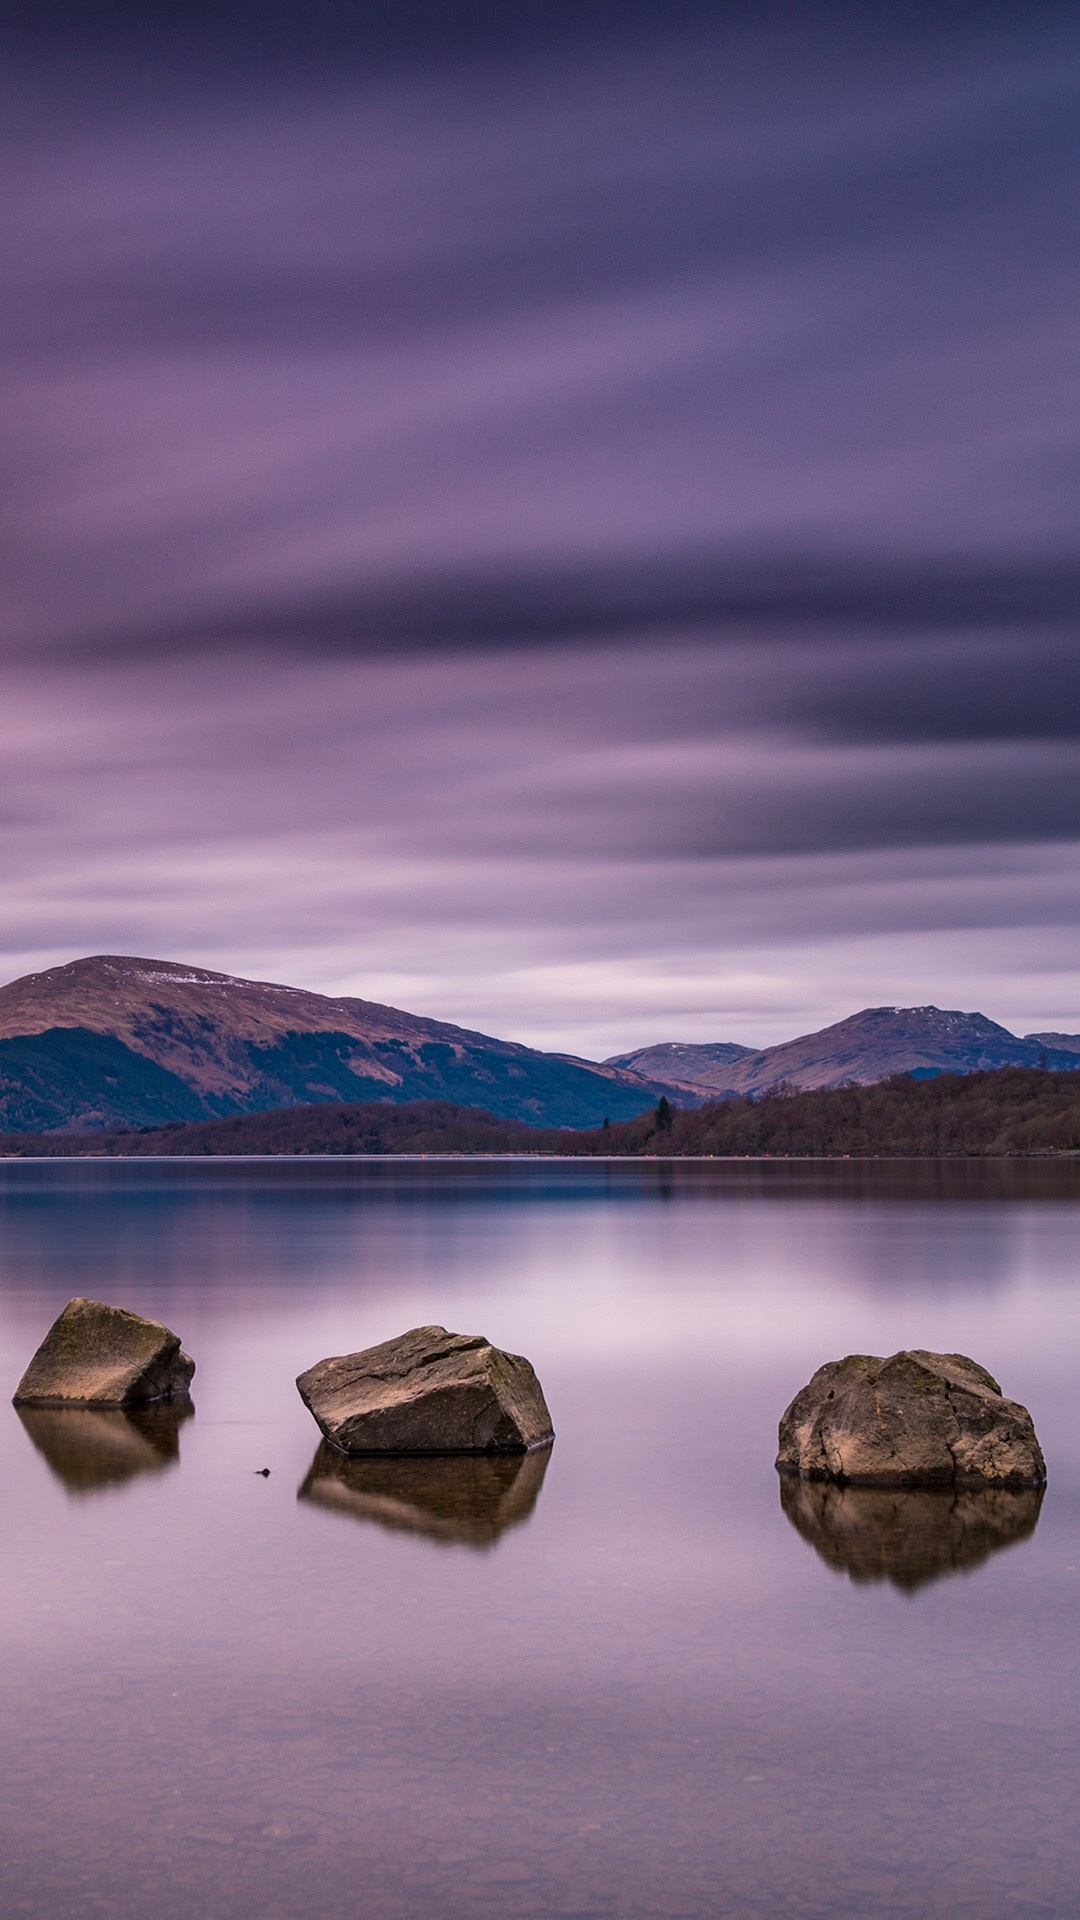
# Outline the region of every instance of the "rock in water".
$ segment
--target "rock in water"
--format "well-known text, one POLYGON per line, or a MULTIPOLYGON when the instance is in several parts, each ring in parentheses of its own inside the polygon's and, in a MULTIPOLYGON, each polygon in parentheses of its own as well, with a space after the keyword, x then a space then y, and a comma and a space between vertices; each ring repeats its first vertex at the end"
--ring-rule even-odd
POLYGON ((966 1356, 911 1349, 883 1358, 856 1354, 822 1366, 789 1406, 780 1421, 777 1469, 809 1479, 868 1486, 997 1486, 1016 1489, 1042 1486, 1046 1478, 1045 1463, 1028 1409, 1004 1397, 997 1380, 966 1356))
POLYGON ((529 1361, 493 1347, 483 1336, 458 1336, 439 1326, 424 1326, 363 1352, 321 1361, 296 1379, 300 1393, 329 1443, 344 1453, 476 1453, 529 1450, 553 1439, 550 1416, 538 1381, 529 1361))
POLYGON ((133 1406, 187 1393, 196 1365, 182 1350, 180 1338, 159 1322, 98 1302, 77 1297, 71 1300, 51 1327, 23 1375, 14 1398, 14 1404, 133 1406))

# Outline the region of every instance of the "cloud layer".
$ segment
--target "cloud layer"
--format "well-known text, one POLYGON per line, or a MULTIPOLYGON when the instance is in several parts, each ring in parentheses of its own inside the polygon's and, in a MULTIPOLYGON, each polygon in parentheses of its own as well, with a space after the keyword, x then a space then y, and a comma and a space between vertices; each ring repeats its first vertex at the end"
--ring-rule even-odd
POLYGON ((180 6, 158 11, 148 36, 126 8, 52 8, 10 31, 0 120, 9 191, 0 211, 0 358, 6 971, 100 949, 147 951, 368 994, 535 1040, 601 1051, 664 1037, 770 1040, 868 1002, 939 1000, 1029 1025, 1077 1026, 1078 477, 1073 151, 1080 30, 1064 8, 956 17, 785 11, 606 9, 368 9, 316 7, 299 42, 295 12, 180 6))

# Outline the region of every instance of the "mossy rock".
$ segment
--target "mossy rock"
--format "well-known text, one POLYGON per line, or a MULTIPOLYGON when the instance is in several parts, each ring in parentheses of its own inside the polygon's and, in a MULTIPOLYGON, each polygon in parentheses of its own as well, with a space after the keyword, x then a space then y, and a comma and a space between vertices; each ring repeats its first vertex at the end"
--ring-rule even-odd
POLYGON ((106 1304, 79 1297, 71 1299, 38 1347, 13 1396, 15 1405, 78 1405, 131 1407, 187 1393, 196 1363, 182 1351, 180 1338, 161 1323, 106 1304))

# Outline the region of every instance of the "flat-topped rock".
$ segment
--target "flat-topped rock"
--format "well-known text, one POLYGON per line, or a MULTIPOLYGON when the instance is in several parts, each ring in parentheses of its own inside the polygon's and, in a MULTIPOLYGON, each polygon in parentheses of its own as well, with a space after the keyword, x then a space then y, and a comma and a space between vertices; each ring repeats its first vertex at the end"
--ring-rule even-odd
POLYGON ((70 1301, 44 1338, 26 1370, 14 1396, 15 1405, 48 1405, 135 1406, 187 1393, 196 1363, 181 1350, 180 1338, 161 1323, 106 1304, 77 1297, 70 1301))
POLYGON ((1005 1397, 997 1381, 980 1365, 964 1355, 905 1349, 887 1358, 855 1354, 821 1367, 788 1407, 780 1422, 777 1469, 808 1479, 877 1487, 996 1486, 1016 1489, 1042 1486, 1047 1478, 1044 1459, 1028 1409, 1005 1397))
POLYGON ((364 1351, 321 1361, 297 1378, 298 1390, 329 1443, 344 1453, 478 1453, 531 1450, 553 1439, 550 1416, 537 1378, 528 1360, 495 1348, 482 1336, 454 1335, 441 1326, 424 1326, 364 1351))

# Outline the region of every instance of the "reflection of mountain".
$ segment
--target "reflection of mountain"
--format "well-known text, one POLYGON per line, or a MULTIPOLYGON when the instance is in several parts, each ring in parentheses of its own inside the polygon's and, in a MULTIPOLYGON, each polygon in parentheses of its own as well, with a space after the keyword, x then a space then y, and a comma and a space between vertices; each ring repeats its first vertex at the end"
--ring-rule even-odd
POLYGON ((159 1472, 179 1462, 179 1430, 195 1410, 188 1396, 176 1396, 169 1400, 132 1410, 77 1407, 52 1408, 20 1406, 16 1410, 32 1442, 70 1493, 80 1495, 123 1483, 141 1474, 159 1472))
POLYGON ((783 1476, 780 1481, 781 1506, 787 1518, 830 1567, 845 1572, 858 1584, 886 1581, 909 1592, 942 1576, 972 1570, 1000 1550, 1034 1534, 1045 1489, 1005 1490, 899 1489, 856 1488, 783 1476))
POLYGON ((506 1530, 528 1519, 539 1495, 551 1451, 550 1445, 528 1453, 444 1456, 349 1457, 322 1442, 297 1498, 390 1529, 420 1534, 439 1542, 483 1548, 492 1546, 506 1530))

